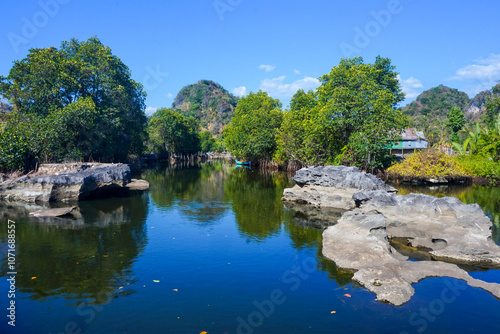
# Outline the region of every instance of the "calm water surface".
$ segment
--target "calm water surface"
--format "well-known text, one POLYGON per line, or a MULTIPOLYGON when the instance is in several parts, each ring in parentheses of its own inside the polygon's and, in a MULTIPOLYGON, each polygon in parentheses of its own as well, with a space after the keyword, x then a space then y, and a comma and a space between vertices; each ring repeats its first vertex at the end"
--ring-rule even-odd
MULTIPOLYGON (((83 217, 71 221, 57 219, 33 220, 26 215, 36 207, 0 204, 0 244, 2 275, 0 282, 0 333, 7 333, 231 333, 500 333, 500 301, 481 289, 463 286, 460 281, 448 278, 426 279, 415 285, 416 294, 407 304, 397 307, 376 302, 375 296, 351 281, 352 274, 340 271, 334 263, 322 257, 322 229, 342 214, 333 210, 322 212, 302 207, 284 206, 280 199, 284 188, 293 184, 286 174, 264 174, 219 163, 208 163, 201 166, 186 168, 159 167, 142 174, 151 184, 151 190, 130 197, 82 202, 78 206, 83 217), (15 220, 17 225, 16 328, 7 325, 7 229, 7 219, 15 220)), ((468 203, 479 203, 498 225, 500 188, 469 188, 404 189, 400 191, 434 192, 438 196, 453 195, 468 203)), ((500 282, 500 270, 471 271, 472 276, 491 282, 500 282)), ((498 232, 494 239, 499 243, 498 232)))

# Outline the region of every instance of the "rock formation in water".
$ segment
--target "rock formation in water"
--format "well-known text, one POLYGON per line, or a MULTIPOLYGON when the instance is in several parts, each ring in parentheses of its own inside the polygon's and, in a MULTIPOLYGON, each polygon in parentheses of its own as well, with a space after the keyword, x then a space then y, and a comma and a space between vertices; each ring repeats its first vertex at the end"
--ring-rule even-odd
MULTIPOLYGON (((47 175, 37 175, 33 176, 27 175, 14 179, 8 179, 0 184, 0 200, 12 201, 35 202, 39 201, 43 202, 56 201, 67 202, 76 201, 96 196, 119 189, 123 189, 131 180, 131 176, 130 167, 125 164, 74 164, 77 166, 55 171, 49 170, 47 175)), ((54 165, 58 167, 62 165, 54 165)))
POLYGON ((345 210, 349 210, 355 208, 355 203, 353 199, 353 195, 363 190, 382 190, 388 192, 396 192, 397 190, 389 186, 373 175, 362 172, 356 167, 332 166, 324 167, 301 168, 293 178, 296 184, 293 188, 288 188, 284 190, 283 199, 285 201, 309 204, 320 207, 331 207, 345 210))
POLYGON ((473 278, 455 264, 467 264, 487 268, 500 268, 500 248, 491 240, 491 231, 492 223, 477 204, 467 205, 455 198, 448 197, 442 198, 420 194, 396 195, 393 188, 372 176, 361 172, 356 168, 339 166, 335 167, 329 166, 303 169, 297 172, 295 179, 298 185, 291 189, 285 189, 283 200, 341 209, 354 209, 344 213, 336 225, 329 227, 323 234, 323 254, 342 268, 355 272, 353 279, 377 295, 377 300, 399 305, 408 301, 414 293, 413 284, 427 277, 447 276, 466 281, 470 286, 483 288, 500 299, 500 284, 484 282, 473 278), (406 239, 410 246, 426 250, 434 261, 411 262, 394 248, 389 241, 394 238, 406 239))

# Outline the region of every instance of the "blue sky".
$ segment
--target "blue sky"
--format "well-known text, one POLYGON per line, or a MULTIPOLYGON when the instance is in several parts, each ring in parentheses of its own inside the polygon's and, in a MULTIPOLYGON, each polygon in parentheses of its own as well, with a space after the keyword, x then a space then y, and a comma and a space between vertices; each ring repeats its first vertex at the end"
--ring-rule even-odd
POLYGON ((73 38, 84 40, 95 35, 131 68, 133 79, 142 83, 148 95, 147 100, 148 113, 159 107, 170 107, 175 96, 182 87, 204 79, 216 81, 228 90, 239 95, 262 89, 282 101, 285 108, 297 88, 312 89, 318 85, 317 78, 327 73, 344 57, 363 56, 365 62, 373 62, 377 55, 390 58, 400 74, 403 87, 410 102, 423 90, 442 84, 465 91, 471 96, 480 91, 491 88, 500 78, 500 2, 493 0, 464 1, 398 0, 352 1, 318 0, 301 1, 243 0, 140 1, 118 0, 24 0, 20 1, 3 1, 0 5, 0 75, 7 75, 14 60, 24 59, 30 48, 60 46, 61 41, 73 38))

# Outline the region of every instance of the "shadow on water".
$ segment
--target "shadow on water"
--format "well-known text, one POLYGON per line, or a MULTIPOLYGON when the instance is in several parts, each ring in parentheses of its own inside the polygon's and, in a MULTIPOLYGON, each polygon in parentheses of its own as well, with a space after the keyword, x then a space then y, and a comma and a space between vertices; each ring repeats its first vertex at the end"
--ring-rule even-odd
MULTIPOLYGON (((4 217, 16 221, 17 268, 16 285, 18 291, 30 294, 31 299, 44 300, 52 296, 61 295, 68 300, 73 300, 75 305, 83 302, 89 304, 107 302, 108 296, 114 297, 115 290, 120 286, 125 286, 135 281, 131 269, 132 265, 144 248, 147 242, 145 223, 148 211, 148 198, 147 193, 133 195, 127 198, 115 198, 83 202, 77 204, 82 217, 75 219, 52 218, 40 219, 29 217, 28 212, 33 211, 34 205, 0 203, 0 210, 4 217)), ((7 245, 7 229, 1 229, 0 236, 2 253, 6 253, 7 245)), ((1 268, 3 273, 8 272, 6 256, 2 256, 1 268)), ((135 291, 125 289, 122 293, 130 294, 135 291)))

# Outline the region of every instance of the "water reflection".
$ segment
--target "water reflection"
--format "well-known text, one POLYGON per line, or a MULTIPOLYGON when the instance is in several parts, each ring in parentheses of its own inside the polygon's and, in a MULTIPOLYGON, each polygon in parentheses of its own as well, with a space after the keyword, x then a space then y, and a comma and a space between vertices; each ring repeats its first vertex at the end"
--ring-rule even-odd
POLYGON ((175 205, 183 215, 196 222, 203 225, 208 225, 216 223, 230 207, 224 200, 224 189, 226 180, 232 168, 229 166, 214 162, 201 165, 194 165, 187 169, 182 166, 166 164, 160 166, 155 170, 148 170, 141 176, 151 183, 150 191, 151 197, 156 206, 162 209, 171 209, 175 205))
POLYGON ((284 218, 284 209, 281 200, 284 188, 288 186, 291 182, 287 175, 282 173, 259 173, 253 170, 242 168, 238 168, 232 170, 225 185, 225 199, 231 202, 233 210, 240 233, 250 240, 260 242, 273 235, 277 234, 281 228, 281 223, 284 218))
POLYGON ((288 214, 288 218, 284 223, 284 227, 291 241, 291 245, 298 250, 308 249, 316 251, 317 265, 318 270, 327 272, 329 279, 335 281, 341 288, 348 284, 353 283, 352 279, 353 273, 338 268, 334 262, 327 259, 322 255, 322 233, 328 226, 335 225, 345 211, 331 208, 317 208, 313 206, 298 204, 288 202, 283 204, 288 214))
MULTIPOLYGON (((34 208, 21 205, 1 203, 0 208, 5 217, 16 221, 17 268, 16 285, 19 292, 30 293, 30 299, 42 300, 57 295, 61 295, 77 304, 82 299, 89 303, 106 302, 105 293, 114 293, 117 287, 133 282, 134 277, 131 271, 132 264, 143 250, 147 241, 145 222, 148 210, 148 195, 144 193, 125 198, 83 202, 78 203, 81 218, 75 219, 50 218, 39 220, 26 215, 34 208)), ((6 252, 6 229, 1 229, 0 234, 2 253, 6 252)), ((1 268, 4 273, 8 271, 6 257, 2 256, 1 268)))

